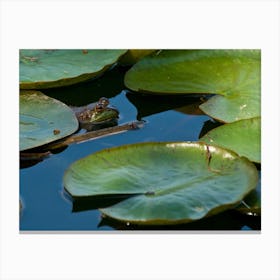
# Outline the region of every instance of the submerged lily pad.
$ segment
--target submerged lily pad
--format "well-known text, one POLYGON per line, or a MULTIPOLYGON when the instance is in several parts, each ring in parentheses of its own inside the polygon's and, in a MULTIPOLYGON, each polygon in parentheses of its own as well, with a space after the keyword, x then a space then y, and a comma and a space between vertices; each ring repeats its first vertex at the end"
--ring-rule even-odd
POLYGON ((55 99, 49 97, 38 91, 28 91, 22 90, 20 93, 20 151, 21 151, 37 147, 62 138, 74 133, 78 128, 78 122, 76 117, 72 110, 65 104, 55 99))
POLYGON ((245 156, 250 160, 255 162, 260 163, 261 159, 261 117, 256 117, 258 118, 246 119, 231 123, 220 126, 210 131, 201 138, 200 140, 209 144, 217 145, 231 150, 235 152, 241 156, 245 156))
POLYGON ((260 50, 164 50, 144 58, 137 63, 126 73, 125 80, 126 86, 134 91, 143 92, 153 94, 216 94, 220 95, 212 98, 200 107, 205 113, 219 120, 226 122, 231 122, 240 119, 249 118, 260 116, 260 50))
POLYGON ((218 213, 234 206, 243 199, 245 195, 256 187, 258 176, 255 166, 245 158, 241 158, 231 151, 197 142, 162 142, 158 143, 144 143, 128 145, 103 150, 73 163, 66 172, 64 176, 64 187, 74 198, 78 198, 95 196, 130 195, 132 196, 110 207, 101 210, 104 214, 116 219, 128 222, 142 224, 173 224, 187 222, 200 219, 206 216, 218 213))
POLYGON ((127 50, 49 50, 20 50, 20 89, 39 89, 57 87, 70 85, 91 79, 102 73, 118 60, 120 56, 124 54, 127 50))

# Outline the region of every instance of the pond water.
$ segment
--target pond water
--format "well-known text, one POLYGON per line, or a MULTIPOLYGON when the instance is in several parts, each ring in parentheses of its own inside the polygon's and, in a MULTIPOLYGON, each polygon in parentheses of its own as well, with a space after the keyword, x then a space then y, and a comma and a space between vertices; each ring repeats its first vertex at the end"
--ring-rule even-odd
POLYGON ((81 106, 97 101, 100 97, 104 96, 110 99, 110 103, 119 109, 120 113, 119 124, 130 122, 138 119, 146 121, 143 128, 109 136, 78 144, 74 144, 34 165, 29 165, 21 161, 20 178, 20 195, 23 205, 23 209, 20 216, 20 230, 27 231, 65 230, 70 231, 99 230, 97 231, 120 230, 260 230, 260 217, 245 215, 233 210, 227 211, 215 216, 195 222, 182 225, 172 226, 145 227, 124 224, 102 217, 98 209, 92 209, 91 204, 87 202, 73 202, 69 196, 64 191, 62 182, 64 173, 69 166, 75 161, 102 149, 126 144, 153 141, 197 141, 200 135, 211 128, 218 125, 214 120, 199 111, 198 106, 201 98, 168 96, 163 97, 138 94, 128 91, 123 84, 123 77, 127 69, 119 67, 109 71, 101 77, 89 82, 69 87, 41 91, 49 96, 60 100, 68 105, 81 106))

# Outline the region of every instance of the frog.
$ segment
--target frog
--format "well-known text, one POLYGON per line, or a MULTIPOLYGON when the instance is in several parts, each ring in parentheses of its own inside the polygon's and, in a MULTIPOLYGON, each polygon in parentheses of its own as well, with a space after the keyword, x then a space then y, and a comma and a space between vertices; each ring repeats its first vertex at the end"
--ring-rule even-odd
POLYGON ((72 107, 79 122, 80 128, 84 128, 88 131, 96 130, 108 127, 118 125, 119 110, 114 107, 110 105, 109 99, 105 97, 101 97, 96 103, 93 103, 83 107, 72 107))

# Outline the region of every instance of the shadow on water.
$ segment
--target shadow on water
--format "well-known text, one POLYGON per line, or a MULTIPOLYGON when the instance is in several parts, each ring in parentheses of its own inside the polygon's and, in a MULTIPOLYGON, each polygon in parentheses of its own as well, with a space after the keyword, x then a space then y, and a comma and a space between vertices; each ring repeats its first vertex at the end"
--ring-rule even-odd
POLYGON ((199 109, 199 105, 203 103, 206 96, 202 95, 201 96, 193 95, 187 94, 189 95, 180 95, 175 98, 171 95, 166 95, 162 96, 158 95, 140 94, 138 93, 136 94, 130 91, 127 91, 126 96, 129 101, 137 108, 137 120, 140 120, 145 117, 162 112, 175 109, 183 113, 193 115, 204 115, 204 113, 199 109))
POLYGON ((260 230, 261 218, 260 216, 253 217, 241 214, 233 210, 229 210, 220 214, 199 220, 188 223, 175 225, 161 225, 153 226, 143 225, 139 225, 128 223, 122 223, 108 217, 103 217, 101 221, 98 226, 101 230, 105 226, 109 226, 115 229, 120 230, 183 230, 197 230, 195 231, 204 230, 210 231, 223 230, 241 230, 245 226, 253 230, 260 230))
POLYGON ((100 97, 104 97, 111 98, 119 94, 123 90, 124 86, 123 82, 125 73, 128 69, 124 67, 114 67, 99 77, 97 77, 89 81, 65 87, 48 89, 40 90, 45 94, 53 98, 60 100, 68 105, 75 106, 83 106, 88 104, 94 102, 98 101, 100 97))
MULTIPOLYGON (((118 230, 209 230, 241 230, 246 227, 252 230, 261 230, 261 215, 251 215, 236 208, 199 220, 187 223, 183 223, 175 225, 139 225, 131 223, 119 221, 106 216, 102 214, 102 218, 97 227, 102 230, 103 226, 118 230)), ((64 194, 65 198, 72 202, 72 213, 92 210, 96 210, 109 207, 138 194, 129 195, 125 194, 111 195, 103 195, 79 198, 72 198, 70 194, 65 189, 64 194)))

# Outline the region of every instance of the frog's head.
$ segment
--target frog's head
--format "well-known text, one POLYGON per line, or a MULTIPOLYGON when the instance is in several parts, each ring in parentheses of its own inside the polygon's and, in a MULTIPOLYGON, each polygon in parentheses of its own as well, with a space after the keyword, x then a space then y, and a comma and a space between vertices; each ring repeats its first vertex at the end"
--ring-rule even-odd
POLYGON ((109 108, 107 107, 101 110, 95 111, 94 111, 91 117, 90 122, 102 122, 109 121, 113 119, 117 119, 119 114, 118 110, 113 108, 109 108))
POLYGON ((90 121, 91 122, 98 122, 96 123, 110 121, 114 119, 117 119, 119 115, 119 111, 116 109, 112 107, 108 106, 109 105, 109 101, 107 98, 104 97, 100 98, 98 102, 93 109, 92 115, 90 121))

